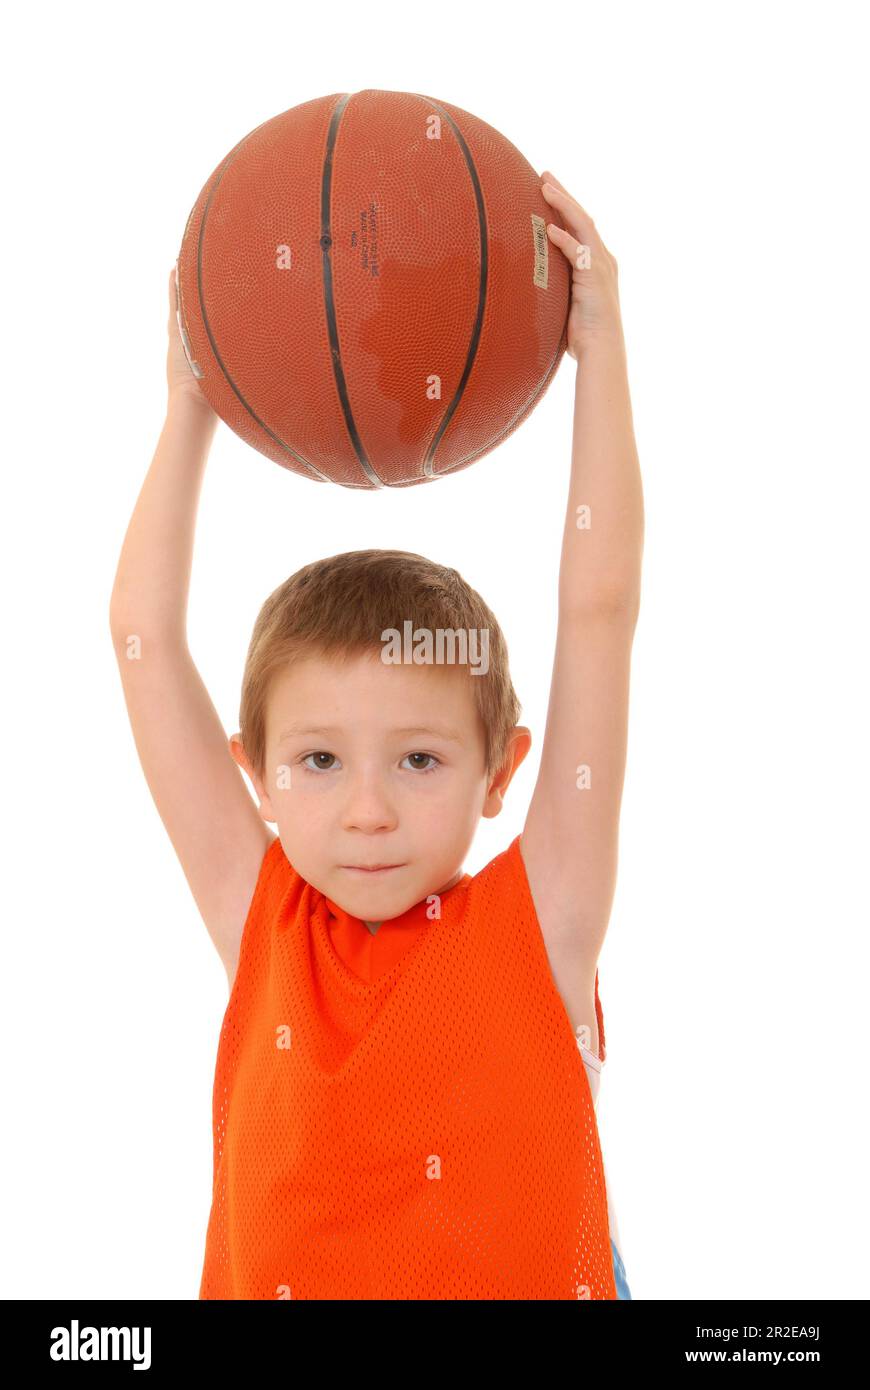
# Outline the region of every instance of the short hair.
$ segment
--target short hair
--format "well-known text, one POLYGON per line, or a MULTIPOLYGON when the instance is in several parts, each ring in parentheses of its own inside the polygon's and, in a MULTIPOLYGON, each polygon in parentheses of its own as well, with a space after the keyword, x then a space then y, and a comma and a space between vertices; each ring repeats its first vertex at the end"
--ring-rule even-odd
POLYGON ((468 665, 466 673, 485 732, 485 763, 489 779, 504 765, 511 732, 518 722, 521 708, 510 677, 506 640, 494 615, 480 595, 456 571, 410 551, 371 549, 345 552, 307 564, 282 583, 265 601, 256 619, 246 659, 240 704, 240 737, 253 771, 265 781, 267 699, 275 676, 293 661, 309 655, 338 658, 384 651, 384 632, 391 629, 403 633, 405 621, 428 631, 487 630, 488 662, 486 671, 474 675, 468 665))

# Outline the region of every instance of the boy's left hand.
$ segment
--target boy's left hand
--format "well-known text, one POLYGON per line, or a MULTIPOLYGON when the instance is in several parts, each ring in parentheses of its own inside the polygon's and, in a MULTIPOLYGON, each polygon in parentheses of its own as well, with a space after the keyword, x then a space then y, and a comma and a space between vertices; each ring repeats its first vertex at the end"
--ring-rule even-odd
POLYGON ((617 262, 604 245, 592 219, 548 169, 541 176, 543 195, 564 224, 566 230, 555 224, 547 224, 549 238, 565 255, 572 268, 572 298, 568 321, 568 353, 576 362, 590 343, 601 337, 623 339, 617 277, 617 262))

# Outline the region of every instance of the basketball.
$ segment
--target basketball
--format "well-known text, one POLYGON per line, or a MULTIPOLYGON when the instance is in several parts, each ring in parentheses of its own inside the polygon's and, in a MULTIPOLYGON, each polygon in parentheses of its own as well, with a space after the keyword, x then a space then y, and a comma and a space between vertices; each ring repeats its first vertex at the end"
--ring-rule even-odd
POLYGON ((307 478, 362 489, 414 486, 462 470, 496 448, 525 420, 546 392, 566 348, 571 289, 569 263, 549 242, 545 225, 556 218, 533 167, 499 131, 465 110, 420 94, 385 90, 365 90, 312 99, 260 124, 235 146, 207 179, 187 219, 177 262, 178 321, 188 362, 213 410, 240 437, 267 458, 307 478))

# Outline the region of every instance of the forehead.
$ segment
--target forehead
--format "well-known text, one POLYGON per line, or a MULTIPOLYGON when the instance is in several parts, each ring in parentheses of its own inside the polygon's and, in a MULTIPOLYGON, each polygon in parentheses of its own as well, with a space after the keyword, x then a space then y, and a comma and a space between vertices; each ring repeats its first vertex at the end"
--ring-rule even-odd
POLYGON ((382 662, 378 652, 335 658, 313 655, 297 660, 275 677, 269 692, 267 719, 269 737, 280 737, 289 724, 309 727, 329 725, 349 729, 361 729, 370 733, 415 725, 451 727, 468 735, 478 726, 479 716, 470 683, 473 678, 466 668, 445 664, 390 664, 382 662))

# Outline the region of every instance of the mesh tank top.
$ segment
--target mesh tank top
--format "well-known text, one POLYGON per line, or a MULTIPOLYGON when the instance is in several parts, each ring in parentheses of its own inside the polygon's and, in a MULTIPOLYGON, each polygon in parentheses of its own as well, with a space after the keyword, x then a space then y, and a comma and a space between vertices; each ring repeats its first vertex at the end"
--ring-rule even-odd
MULTIPOLYGON (((243 931, 238 965, 219 1037, 213 1097, 213 1189, 199 1297, 203 1299, 616 1299, 603 1164, 591 1090, 569 1018, 552 976, 517 838, 480 872, 371 932, 298 875, 276 837, 265 854, 243 931)), ((595 1001, 602 1059, 605 1031, 595 975, 595 1001)))

